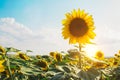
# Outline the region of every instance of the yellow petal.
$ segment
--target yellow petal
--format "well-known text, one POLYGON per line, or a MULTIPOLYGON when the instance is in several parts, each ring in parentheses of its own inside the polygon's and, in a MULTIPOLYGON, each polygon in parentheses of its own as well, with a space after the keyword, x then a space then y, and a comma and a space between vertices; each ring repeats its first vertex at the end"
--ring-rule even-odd
POLYGON ((93 20, 92 15, 87 15, 84 19, 87 21, 92 21, 93 20))
POLYGON ((94 22, 90 21, 92 22, 88 22, 88 26, 93 26, 94 24, 94 22))
POLYGON ((75 44, 76 43, 76 39, 72 38, 69 39, 69 44, 75 44))
POLYGON ((80 14, 81 19, 84 13, 84 10, 83 9, 80 13, 80 14))
POLYGON ((72 19, 72 17, 70 13, 66 13, 68 14, 65 14, 67 19, 72 19))
POLYGON ((63 21, 62 19, 62 23, 63 25, 66 24, 66 23, 67 22, 65 18, 63 21))
POLYGON ((80 9, 78 9, 77 16, 79 19, 80 15, 80 9))
POLYGON ((74 9, 72 12, 73 19, 74 18, 76 18, 77 14, 76 10, 74 9))
POLYGON ((6 61, 4 60, 0 60, 0 64, 1 64, 6 61))
POLYGON ((93 38, 97 35, 93 32, 89 32, 88 35, 91 39, 95 39, 93 38))

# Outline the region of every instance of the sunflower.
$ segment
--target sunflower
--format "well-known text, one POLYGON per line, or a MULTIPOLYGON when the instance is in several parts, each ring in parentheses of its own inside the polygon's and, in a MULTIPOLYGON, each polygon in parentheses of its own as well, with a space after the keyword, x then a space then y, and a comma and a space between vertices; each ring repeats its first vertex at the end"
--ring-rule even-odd
POLYGON ((48 69, 48 65, 47 61, 43 60, 39 60, 37 63, 37 65, 41 67, 42 70, 47 70, 48 69))
POLYGON ((0 54, 5 54, 6 52, 5 47, 4 49, 1 45, 0 48, 0 54))
POLYGON ((114 57, 111 61, 108 62, 110 62, 110 66, 112 67, 116 67, 115 68, 119 66, 119 59, 114 57))
POLYGON ((1 64, 3 64, 5 60, 0 60, 0 73, 6 70, 5 69, 5 67, 1 64))
POLYGON ((92 31, 95 29, 93 20, 92 15, 88 15, 87 12, 86 14, 84 10, 77 9, 79 10, 74 10, 70 13, 66 13, 65 16, 66 14, 66 19, 62 20, 62 23, 64 27, 62 29, 62 34, 64 38, 65 39, 69 39, 69 43, 72 44, 79 43, 81 44, 90 43, 90 39, 92 39, 97 35, 92 31))
POLYGON ((108 57, 107 62, 110 67, 112 67, 115 59, 112 57, 110 58, 109 59, 108 57))
POLYGON ((119 66, 119 62, 118 61, 114 61, 113 63, 113 67, 118 67, 119 66))
POLYGON ((22 59, 26 60, 30 60, 30 59, 25 53, 21 52, 17 52, 17 56, 21 58, 22 59))
POLYGON ((104 53, 100 51, 98 51, 97 53, 96 51, 95 58, 99 60, 103 60, 104 58, 104 53))
POLYGON ((58 52, 50 52, 49 54, 51 57, 55 57, 57 53, 58 52))
POLYGON ((36 55, 36 58, 39 59, 42 57, 40 55, 36 55))
POLYGON ((62 54, 58 53, 57 53, 54 58, 55 60, 59 62, 62 61, 62 54))
POLYGON ((98 69, 102 68, 106 68, 107 64, 104 62, 95 62, 93 63, 93 67, 94 67, 98 69))
POLYGON ((119 49, 118 53, 117 53, 114 55, 115 59, 120 60, 120 51, 119 49))

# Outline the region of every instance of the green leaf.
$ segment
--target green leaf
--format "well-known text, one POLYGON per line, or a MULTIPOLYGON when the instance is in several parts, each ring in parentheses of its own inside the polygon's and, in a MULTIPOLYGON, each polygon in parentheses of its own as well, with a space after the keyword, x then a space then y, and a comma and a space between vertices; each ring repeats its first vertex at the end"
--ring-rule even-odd
POLYGON ((65 72, 70 73, 71 72, 71 68, 70 70, 69 66, 64 66, 62 67, 65 72))
POLYGON ((26 52, 34 52, 31 50, 26 50, 26 52))
POLYGON ((61 73, 59 73, 52 77, 50 80, 66 80, 64 79, 65 77, 63 72, 61 73))
POLYGON ((6 47, 6 51, 9 52, 16 52, 21 51, 21 50, 11 47, 6 47))
POLYGON ((92 68, 87 71, 85 71, 81 70, 78 74, 79 77, 83 80, 95 80, 95 77, 96 79, 99 75, 99 73, 96 69, 92 68))

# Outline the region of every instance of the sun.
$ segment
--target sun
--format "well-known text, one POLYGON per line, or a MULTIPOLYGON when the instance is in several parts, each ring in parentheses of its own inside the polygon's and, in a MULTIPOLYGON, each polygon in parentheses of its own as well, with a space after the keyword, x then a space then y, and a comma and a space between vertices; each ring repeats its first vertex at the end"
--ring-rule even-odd
POLYGON ((92 44, 89 44, 85 46, 84 50, 88 56, 93 57, 94 57, 96 52, 99 50, 97 46, 92 44))

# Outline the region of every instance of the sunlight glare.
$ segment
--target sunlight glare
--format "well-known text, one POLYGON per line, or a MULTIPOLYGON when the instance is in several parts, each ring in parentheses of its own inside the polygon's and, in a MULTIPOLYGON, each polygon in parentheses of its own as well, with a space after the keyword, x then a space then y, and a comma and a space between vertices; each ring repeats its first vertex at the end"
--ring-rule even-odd
POLYGON ((99 50, 98 49, 96 45, 89 44, 85 46, 84 50, 88 56, 93 57, 94 57, 95 53, 99 50))

